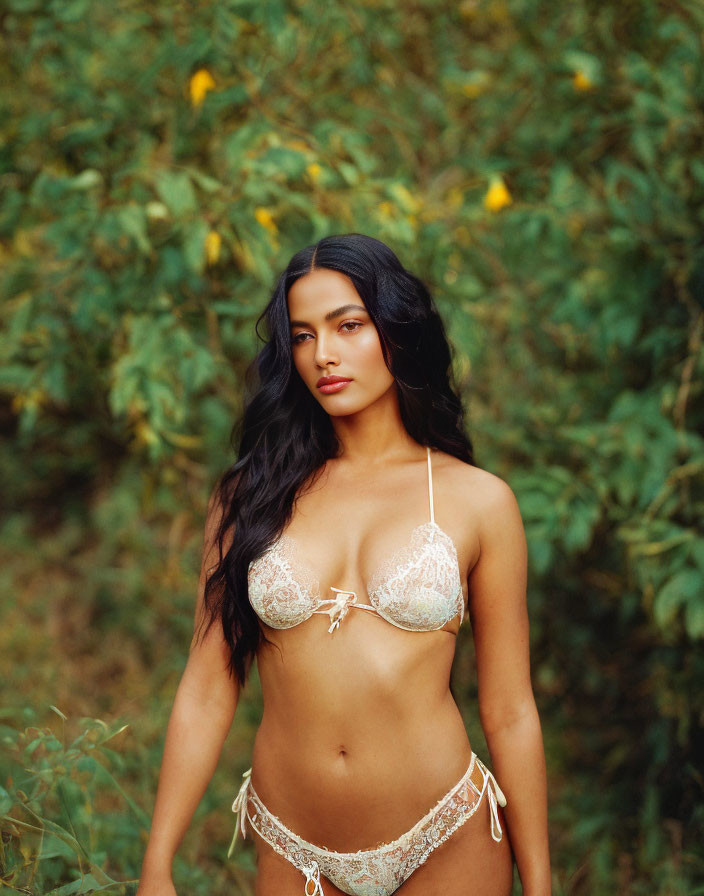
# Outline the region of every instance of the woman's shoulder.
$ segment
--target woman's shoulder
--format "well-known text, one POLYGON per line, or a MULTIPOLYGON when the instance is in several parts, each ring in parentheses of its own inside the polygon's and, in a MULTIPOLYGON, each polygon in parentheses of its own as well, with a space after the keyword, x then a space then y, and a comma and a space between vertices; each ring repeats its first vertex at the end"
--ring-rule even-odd
POLYGON ((440 472, 445 488, 458 500, 484 512, 506 512, 516 505, 516 497, 509 484, 499 476, 479 466, 472 464, 439 450, 437 454, 439 462, 440 472))

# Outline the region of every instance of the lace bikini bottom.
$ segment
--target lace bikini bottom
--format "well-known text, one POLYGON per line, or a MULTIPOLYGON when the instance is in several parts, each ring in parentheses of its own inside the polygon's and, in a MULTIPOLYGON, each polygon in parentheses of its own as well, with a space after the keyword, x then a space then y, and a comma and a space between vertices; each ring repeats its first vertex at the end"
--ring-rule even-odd
POLYGON ((396 839, 377 847, 351 852, 336 852, 309 842, 294 833, 267 809, 252 787, 251 768, 244 773, 241 788, 231 807, 236 814, 235 832, 227 854, 231 856, 239 829, 246 838, 245 824, 247 819, 255 831, 278 853, 285 858, 305 876, 305 896, 325 896, 321 881, 321 874, 346 894, 353 896, 389 896, 420 866, 426 861, 430 854, 476 812, 487 792, 491 814, 491 836, 497 842, 501 842, 503 834, 499 820, 497 805, 506 806, 506 799, 493 775, 472 751, 469 767, 462 777, 439 801, 435 806, 408 831, 396 839), (481 786, 477 786, 472 776, 475 766, 480 770, 481 786))

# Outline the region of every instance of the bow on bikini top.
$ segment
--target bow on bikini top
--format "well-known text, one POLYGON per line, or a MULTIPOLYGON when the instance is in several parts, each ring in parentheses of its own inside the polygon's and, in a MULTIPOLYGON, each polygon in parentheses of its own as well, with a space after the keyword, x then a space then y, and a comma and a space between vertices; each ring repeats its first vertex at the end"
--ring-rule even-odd
POLYGON ((396 627, 410 631, 429 631, 441 629, 459 613, 461 625, 464 615, 464 601, 456 549, 452 539, 439 527, 434 518, 431 459, 429 446, 427 452, 430 520, 414 528, 407 546, 391 555, 372 576, 366 588, 371 604, 360 604, 356 592, 332 587, 334 598, 321 597, 320 582, 312 570, 302 562, 294 540, 288 535, 282 535, 261 555, 249 564, 248 573, 249 600, 258 617, 269 626, 278 629, 292 628, 317 613, 329 615, 331 622, 328 632, 332 633, 341 623, 351 608, 373 611, 396 627))

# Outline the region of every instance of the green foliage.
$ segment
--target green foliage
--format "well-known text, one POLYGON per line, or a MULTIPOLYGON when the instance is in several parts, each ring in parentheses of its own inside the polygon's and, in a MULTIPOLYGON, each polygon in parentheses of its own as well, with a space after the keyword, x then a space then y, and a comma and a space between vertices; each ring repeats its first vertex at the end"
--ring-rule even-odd
MULTIPOLYGON (((109 726, 97 718, 83 718, 74 723, 54 705, 49 708, 61 718, 60 729, 32 724, 22 729, 16 723, 37 722, 33 709, 1 711, 0 738, 3 748, 0 769, 5 786, 0 786, 0 867, 4 886, 12 893, 38 893, 55 896, 100 892, 110 896, 128 896, 135 892, 138 881, 133 872, 139 870, 150 821, 148 813, 123 785, 124 781, 136 793, 135 779, 143 762, 152 772, 155 758, 141 744, 127 744, 120 736, 130 726, 116 722, 109 726)), ((188 892, 207 894, 215 878, 226 878, 223 888, 235 882, 238 892, 252 896, 247 877, 255 870, 248 852, 230 862, 227 869, 207 875, 201 868, 190 868, 184 858, 178 855, 174 864, 174 877, 188 892)), ((210 790, 198 812, 199 817, 212 810, 210 790)))
MULTIPOLYGON (((479 464, 505 478, 517 493, 529 541, 533 672, 548 756, 555 893, 694 894, 704 879, 704 659, 703 449, 704 217, 702 6, 698 3, 472 0, 456 4, 370 0, 351 5, 229 0, 212 4, 5 0, 0 117, 0 457, 3 482, 0 543, 0 672, 17 705, 61 705, 74 715, 129 718, 138 743, 123 747, 123 765, 89 739, 102 728, 90 721, 68 741, 37 725, 37 745, 9 724, 2 729, 9 758, 2 768, 2 812, 46 829, 39 847, 19 827, 4 844, 3 874, 75 893, 138 875, 143 826, 134 808, 155 785, 166 714, 187 649, 208 485, 229 462, 228 436, 240 409, 243 371, 257 347, 254 326, 278 272, 294 251, 328 233, 356 230, 384 239, 430 285, 448 325, 479 464), (13 789, 20 763, 27 802, 13 789), (120 807, 102 803, 104 786, 120 807)), ((181 881, 190 893, 247 891, 247 863, 222 869, 230 819, 222 815, 238 779, 229 762, 208 792, 182 849, 181 881)), ((462 634, 453 683, 474 740, 476 708, 471 641, 462 634)), ((230 757, 245 768, 260 709, 256 685, 238 709, 230 757)))
MULTIPOLYGON (((7 764, 3 769, 9 784, 8 789, 0 788, 0 818, 3 834, 0 850, 4 884, 15 891, 51 893, 55 896, 92 892, 121 893, 125 888, 101 869, 108 859, 108 843, 112 853, 135 852, 134 822, 124 812, 99 805, 100 787, 107 785, 122 798, 123 807, 143 825, 149 824, 146 814, 123 789, 110 771, 111 766, 122 772, 119 755, 105 745, 126 728, 111 729, 99 719, 82 719, 82 732, 69 743, 57 737, 51 728, 28 727, 21 732, 3 724, 0 733, 7 756, 7 764)), ((50 707, 65 721, 65 715, 55 707, 50 707)))

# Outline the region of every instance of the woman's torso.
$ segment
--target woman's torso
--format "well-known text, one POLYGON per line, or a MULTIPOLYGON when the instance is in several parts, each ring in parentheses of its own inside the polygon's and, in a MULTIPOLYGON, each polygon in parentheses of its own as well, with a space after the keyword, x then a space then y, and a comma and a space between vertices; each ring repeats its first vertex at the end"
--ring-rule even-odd
MULTIPOLYGON (((435 631, 405 631, 373 612, 353 607, 333 632, 329 631, 331 617, 319 613, 285 630, 264 626, 267 639, 256 654, 265 710, 254 744, 252 783, 262 799, 289 827, 308 840, 342 851, 356 850, 395 838, 413 825, 458 780, 469 765, 471 749, 463 721, 448 687, 460 614, 435 631)), ((361 603, 370 603, 366 586, 387 559, 402 555, 414 530, 429 518, 425 459, 396 465, 393 470, 365 470, 363 476, 341 464, 329 463, 315 487, 299 497, 287 534, 294 538, 302 569, 314 570, 324 595, 330 586, 353 590, 361 603)), ((457 481, 477 469, 437 452, 432 452, 434 519, 454 544, 462 601, 466 609, 468 573, 479 555, 476 523, 466 502, 458 500, 457 481)))

